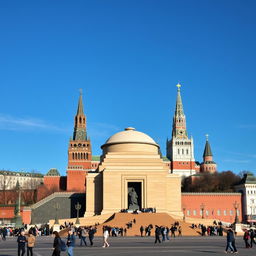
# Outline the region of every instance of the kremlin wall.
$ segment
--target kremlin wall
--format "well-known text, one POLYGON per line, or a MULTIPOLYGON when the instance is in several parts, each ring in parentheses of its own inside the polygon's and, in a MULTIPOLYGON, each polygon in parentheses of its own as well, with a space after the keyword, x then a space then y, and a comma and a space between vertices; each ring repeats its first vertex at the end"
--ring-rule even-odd
MULTIPOLYGON (((61 176, 57 169, 50 169, 43 178, 43 182, 34 189, 36 193, 36 202, 28 207, 21 207, 22 220, 26 224, 43 222, 55 218, 54 204, 58 203, 60 210, 59 218, 67 219, 77 217, 73 205, 79 201, 83 206, 78 216, 85 217, 118 213, 121 209, 139 210, 145 208, 155 208, 158 213, 165 213, 183 220, 195 220, 199 222, 203 219, 218 220, 232 224, 237 216, 240 221, 247 221, 249 214, 246 199, 247 192, 246 187, 246 182, 240 186, 236 193, 181 193, 181 181, 182 177, 200 178, 200 174, 206 172, 213 173, 217 172, 217 166, 213 159, 210 143, 207 136, 203 157, 203 162, 199 164, 194 157, 194 142, 192 137, 188 137, 186 118, 183 107, 180 84, 178 84, 176 103, 173 119, 172 134, 171 139, 166 142, 166 157, 162 157, 159 145, 148 135, 130 127, 111 136, 102 147, 102 157, 93 156, 91 142, 87 133, 87 122, 83 104, 82 93, 79 98, 77 112, 74 119, 74 130, 68 146, 68 153, 67 176, 61 176), (137 198, 131 202, 132 198, 137 198)), ((0 217, 10 222, 14 215, 14 207, 10 205, 0 206, 0 217)), ((256 184, 255 180, 249 184, 256 184)))

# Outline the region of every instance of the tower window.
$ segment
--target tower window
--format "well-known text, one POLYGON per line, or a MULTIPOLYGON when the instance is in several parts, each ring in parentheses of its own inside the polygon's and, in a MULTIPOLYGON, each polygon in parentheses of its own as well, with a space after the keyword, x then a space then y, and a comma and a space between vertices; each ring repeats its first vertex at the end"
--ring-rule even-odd
POLYGON ((182 154, 184 154, 184 149, 182 149, 182 154))
POLYGON ((189 150, 187 148, 186 152, 188 156, 189 153, 189 150))
POLYGON ((178 149, 178 154, 180 154, 180 149, 178 149))

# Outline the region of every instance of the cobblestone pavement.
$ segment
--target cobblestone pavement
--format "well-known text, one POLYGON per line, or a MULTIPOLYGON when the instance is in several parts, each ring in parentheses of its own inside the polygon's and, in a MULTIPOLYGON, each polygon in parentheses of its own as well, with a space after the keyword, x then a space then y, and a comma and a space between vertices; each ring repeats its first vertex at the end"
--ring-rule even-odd
MULTIPOLYGON (((183 237, 175 238, 163 243, 155 245, 153 237, 141 238, 142 237, 109 238, 110 248, 102 248, 102 238, 95 237, 95 247, 81 247, 80 248, 78 238, 76 242, 77 245, 74 250, 74 256, 92 256, 109 255, 113 256, 117 255, 126 256, 130 255, 141 256, 156 256, 175 255, 182 256, 193 255, 198 256, 202 255, 207 256, 220 255, 224 255, 226 239, 225 237, 183 237)), ((52 252, 52 245, 53 237, 39 237, 36 242, 36 246, 34 249, 34 256, 51 256, 52 252)), ((17 256, 17 243, 15 238, 7 238, 7 241, 0 241, 0 256, 17 256)), ((256 245, 250 249, 245 249, 243 241, 239 236, 236 240, 237 247, 240 255, 247 256, 256 255, 256 245)), ((67 254, 62 252, 61 255, 65 255, 67 254)))

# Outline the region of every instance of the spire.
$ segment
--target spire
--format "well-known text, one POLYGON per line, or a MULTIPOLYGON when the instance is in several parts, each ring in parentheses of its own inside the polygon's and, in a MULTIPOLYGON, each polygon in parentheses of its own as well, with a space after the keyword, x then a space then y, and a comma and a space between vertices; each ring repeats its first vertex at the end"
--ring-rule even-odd
POLYGON ((77 115, 84 115, 83 107, 82 94, 82 89, 80 89, 80 93, 79 102, 78 104, 77 115))
POLYGON ((210 144, 208 140, 209 135, 207 133, 206 136, 206 142, 204 152, 203 157, 209 156, 213 156, 211 149, 210 144))
POLYGON ((175 115, 176 116, 184 116, 183 106, 181 97, 180 90, 181 84, 179 83, 176 85, 178 89, 176 102, 175 115))

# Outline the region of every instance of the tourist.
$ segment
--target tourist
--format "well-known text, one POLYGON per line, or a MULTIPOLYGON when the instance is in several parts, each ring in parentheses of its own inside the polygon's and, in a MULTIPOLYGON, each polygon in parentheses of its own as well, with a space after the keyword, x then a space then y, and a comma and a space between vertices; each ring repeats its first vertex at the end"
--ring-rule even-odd
POLYGON ((17 240, 18 244, 18 256, 24 256, 25 252, 25 245, 27 241, 25 236, 25 232, 22 230, 18 236, 17 240))
POLYGON ((103 248, 108 247, 110 246, 107 240, 108 240, 109 234, 109 232, 108 227, 104 227, 103 238, 103 247, 102 245, 103 248))
POLYGON ((249 239, 250 239, 250 235, 248 230, 245 230, 243 238, 245 242, 245 246, 246 248, 250 248, 249 239))
POLYGON ((178 231, 178 236, 182 236, 182 228, 183 227, 179 226, 178 231))
POLYGON ((155 226, 155 245, 157 242, 161 243, 160 238, 161 232, 161 228, 159 226, 155 226))
POLYGON ((75 237, 72 229, 71 228, 68 232, 67 243, 66 243, 68 248, 67 253, 68 251, 68 256, 73 256, 73 249, 75 246, 75 237))
POLYGON ((162 241, 162 242, 165 241, 166 237, 167 229, 165 227, 161 227, 162 241))
POLYGON ((170 230, 169 227, 166 227, 166 239, 169 240, 170 240, 169 235, 170 230))
POLYGON ((176 229, 174 225, 172 225, 171 229, 170 227, 171 233, 171 237, 174 237, 175 239, 175 233, 176 229))
POLYGON ((30 229, 28 234, 27 243, 27 256, 31 255, 32 256, 33 256, 33 249, 35 244, 35 240, 36 240, 34 235, 33 234, 32 229, 30 229))
POLYGON ((56 231, 54 231, 53 234, 55 237, 54 236, 53 248, 53 252, 52 256, 60 256, 61 248, 61 239, 58 232, 56 231))
POLYGON ((141 237, 143 237, 144 227, 142 225, 140 228, 141 237))
POLYGON ((96 229, 91 227, 90 226, 88 234, 89 236, 90 245, 93 246, 94 233, 95 234, 96 233, 96 229))
POLYGON ((83 242, 85 246, 87 246, 86 239, 86 231, 84 227, 82 229, 81 227, 80 236, 80 245, 81 247, 83 242))
POLYGON ((227 242, 226 246, 225 253, 228 253, 229 248, 230 249, 232 254, 233 253, 235 252, 233 245, 232 247, 232 243, 234 240, 234 234, 232 230, 230 229, 228 229, 227 232, 227 242))
POLYGON ((251 249, 253 246, 253 242, 255 245, 255 239, 254 241, 255 235, 255 233, 253 229, 250 229, 250 245, 251 249))

